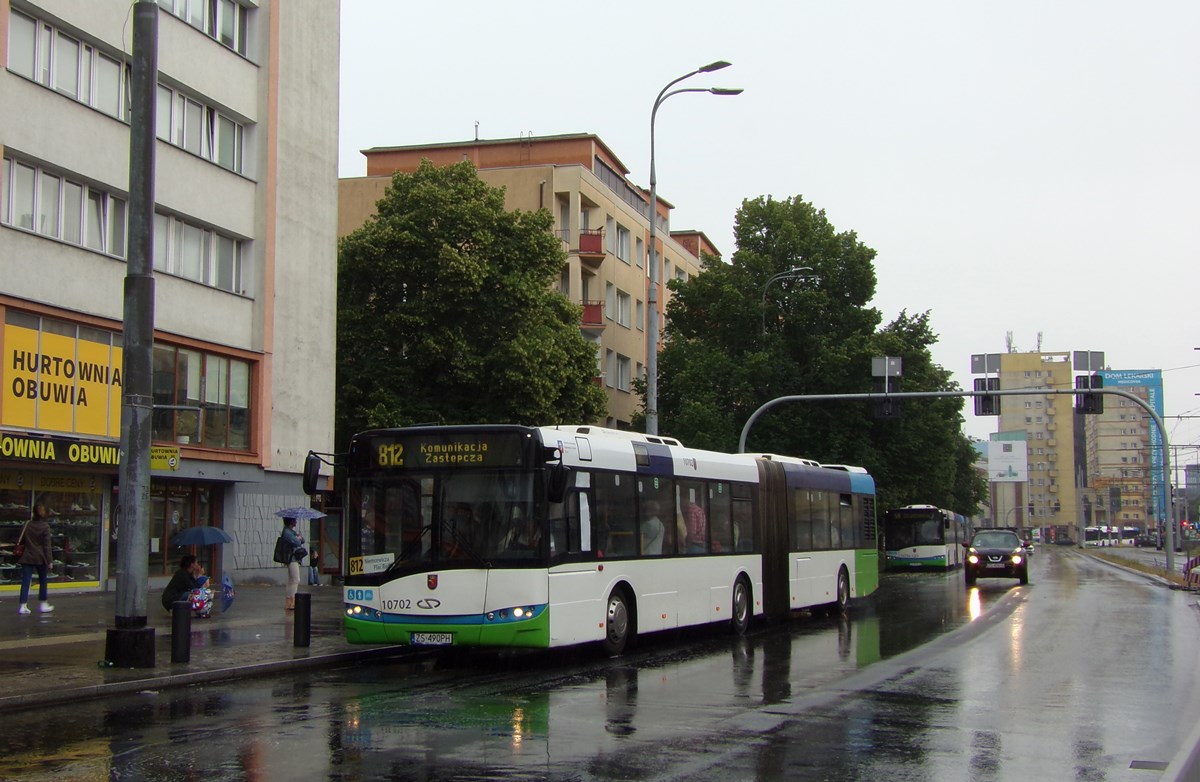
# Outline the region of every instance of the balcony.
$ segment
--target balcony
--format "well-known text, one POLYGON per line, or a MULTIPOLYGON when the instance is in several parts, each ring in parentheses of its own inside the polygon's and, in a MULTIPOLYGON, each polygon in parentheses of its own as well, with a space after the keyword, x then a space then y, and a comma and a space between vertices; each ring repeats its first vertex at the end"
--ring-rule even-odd
POLYGON ((598 270, 606 256, 603 231, 599 229, 582 229, 579 233, 579 242, 578 253, 582 262, 594 270, 598 270))
POLYGON ((604 308, 603 302, 597 301, 583 301, 582 305, 581 330, 587 334, 593 334, 597 335, 604 331, 606 324, 603 310, 604 308))

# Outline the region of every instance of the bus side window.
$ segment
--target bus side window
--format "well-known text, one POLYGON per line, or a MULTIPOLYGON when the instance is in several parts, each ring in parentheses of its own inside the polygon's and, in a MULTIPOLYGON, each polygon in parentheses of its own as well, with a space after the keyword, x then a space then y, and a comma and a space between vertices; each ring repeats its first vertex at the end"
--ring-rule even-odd
POLYGON ((828 550, 830 546, 830 521, 829 492, 815 490, 810 492, 811 510, 812 550, 828 550))
POLYGON ((739 552, 748 552, 754 550, 754 526, 752 490, 750 486, 735 484, 733 488, 732 518, 735 550, 739 552))
POLYGON ((709 499, 709 520, 713 553, 730 552, 734 550, 732 538, 732 525, 730 505, 731 499, 729 483, 715 482, 708 485, 709 499))
POLYGON ((813 492, 800 488, 793 490, 793 511, 791 529, 790 551, 807 551, 813 548, 812 536, 813 524, 812 496, 813 492))

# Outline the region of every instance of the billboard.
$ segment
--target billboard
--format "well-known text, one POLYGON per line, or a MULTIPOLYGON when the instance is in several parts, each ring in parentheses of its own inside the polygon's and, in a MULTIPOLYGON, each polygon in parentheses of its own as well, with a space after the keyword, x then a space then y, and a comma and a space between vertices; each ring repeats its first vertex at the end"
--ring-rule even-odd
POLYGON ((989 482, 1003 482, 1024 483, 1028 481, 1027 443, 1023 440, 989 440, 988 445, 988 460, 989 482))

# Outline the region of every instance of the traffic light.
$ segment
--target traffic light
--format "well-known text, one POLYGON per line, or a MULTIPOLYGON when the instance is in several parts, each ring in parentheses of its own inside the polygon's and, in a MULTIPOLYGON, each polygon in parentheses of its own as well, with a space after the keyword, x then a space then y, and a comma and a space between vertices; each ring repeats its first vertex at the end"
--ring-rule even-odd
MULTIPOLYGON (((1076 411, 1082 414, 1103 414, 1103 394, 1097 393, 1076 394, 1076 411)), ((1103 389, 1103 377, 1099 374, 1093 374, 1089 376, 1083 375, 1075 377, 1075 386, 1077 390, 1092 389, 1103 389)))
MULTIPOLYGON (((983 416, 1000 416, 1000 396, 988 394, 974 397, 975 414, 983 416)), ((974 390, 978 392, 983 391, 999 391, 999 378, 989 377, 987 378, 975 378, 974 383, 974 390)))
POLYGON ((896 418, 900 416, 900 400, 889 397, 876 401, 874 413, 876 418, 885 419, 896 418))

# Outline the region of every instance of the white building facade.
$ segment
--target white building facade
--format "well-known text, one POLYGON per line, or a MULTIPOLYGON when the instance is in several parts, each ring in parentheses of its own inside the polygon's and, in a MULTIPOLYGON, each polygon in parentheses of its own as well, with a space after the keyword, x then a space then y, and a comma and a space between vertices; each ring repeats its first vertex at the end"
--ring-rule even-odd
MULTIPOLYGON (((280 581, 284 572, 270 561, 281 507, 309 504, 299 485, 303 459, 309 450, 330 451, 333 443, 339 16, 338 0, 160 0, 158 12, 154 244, 155 294, 154 403, 149 570, 152 584, 169 578, 182 554, 194 552, 212 573, 280 581), (172 546, 173 535, 198 524, 223 527, 235 542, 196 549, 172 546)), ((119 485, 122 343, 129 193, 129 72, 132 48, 132 4, 127 0, 0 0, 0 235, 0 592, 17 589, 19 571, 5 554, 36 501, 50 506, 55 545, 54 589, 106 589, 116 573, 120 522, 119 485)), ((336 553, 336 532, 321 542, 336 553)))

